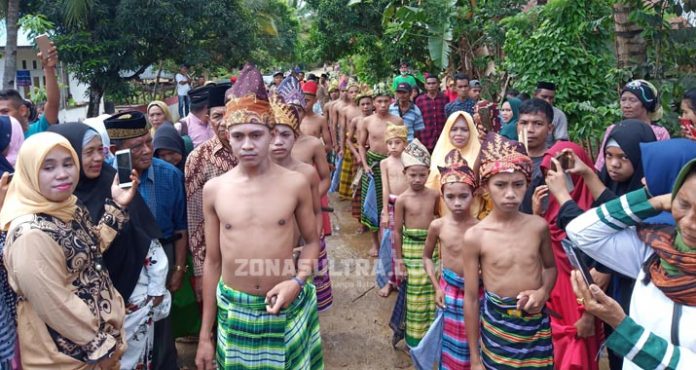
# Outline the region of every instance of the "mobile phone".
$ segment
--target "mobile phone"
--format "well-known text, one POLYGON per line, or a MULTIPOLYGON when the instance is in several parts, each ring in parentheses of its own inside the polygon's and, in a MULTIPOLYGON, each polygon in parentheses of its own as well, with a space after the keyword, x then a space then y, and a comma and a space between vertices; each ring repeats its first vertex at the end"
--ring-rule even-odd
POLYGON ((35 37, 35 41, 38 47, 44 58, 47 56, 52 46, 51 47, 51 42, 47 34, 45 33, 35 37))
POLYGON ((576 244, 568 239, 563 239, 561 242, 563 248, 573 268, 579 270, 585 282, 588 286, 595 283, 594 282, 588 268, 583 259, 578 256, 576 252, 576 244))
MULTIPOLYGON (((574 159, 571 152, 564 152, 559 154, 556 158, 559 162, 563 171, 567 190, 570 193, 572 193, 574 189, 574 185, 573 180, 571 175, 564 171, 574 166, 574 159)), ((554 162, 551 162, 551 166, 553 171, 559 171, 556 166, 554 162)))
POLYGON ((491 131, 492 127, 490 108, 486 107, 484 108, 479 108, 478 111, 479 116, 482 124, 487 131, 491 131))
POLYGON ((694 123, 691 120, 687 119, 679 119, 679 122, 682 130, 682 134, 685 136, 692 138, 696 138, 696 127, 694 127, 694 123))
POLYGON ((132 182, 130 178, 132 170, 131 153, 131 149, 123 149, 125 150, 120 150, 115 153, 116 158, 119 186, 121 188, 129 188, 132 186, 132 182))

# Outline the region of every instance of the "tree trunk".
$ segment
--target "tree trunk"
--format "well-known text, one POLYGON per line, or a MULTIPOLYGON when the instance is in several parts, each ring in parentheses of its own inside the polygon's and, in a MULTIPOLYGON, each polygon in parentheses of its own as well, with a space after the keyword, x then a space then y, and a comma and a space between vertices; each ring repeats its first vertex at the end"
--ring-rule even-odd
POLYGON ((89 99, 90 97, 87 114, 87 117, 95 117, 99 115, 99 111, 101 99, 103 95, 103 89, 100 85, 95 83, 91 83, 89 90, 89 99))
POLYGON ((19 11, 19 0, 8 0, 7 3, 6 28, 6 34, 5 59, 3 79, 3 89, 11 88, 15 88, 16 68, 17 46, 18 23, 19 11))
POLYGON ((643 29, 629 20, 629 16, 633 9, 630 5, 618 3, 613 5, 613 13, 616 37, 615 43, 618 67, 622 68, 634 66, 640 66, 646 63, 647 59, 647 46, 645 41, 641 35, 643 29))

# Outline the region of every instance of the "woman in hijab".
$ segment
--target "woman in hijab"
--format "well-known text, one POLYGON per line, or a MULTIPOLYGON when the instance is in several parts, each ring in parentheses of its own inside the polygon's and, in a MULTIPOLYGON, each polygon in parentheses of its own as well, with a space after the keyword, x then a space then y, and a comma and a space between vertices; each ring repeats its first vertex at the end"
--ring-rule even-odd
MULTIPOLYGON (((167 315, 170 302, 169 295, 165 285, 168 268, 166 256, 160 243, 161 232, 155 220, 141 196, 137 192, 127 209, 131 219, 125 224, 104 255, 104 261, 114 285, 126 302, 126 315, 124 325, 128 347, 121 361, 122 368, 148 368, 152 359, 152 341, 154 337, 154 321, 163 314, 167 315)), ((104 157, 102 139, 97 131, 82 123, 65 123, 50 127, 49 131, 56 132, 68 140, 80 160, 80 178, 74 193, 80 202, 86 206, 94 223, 105 213, 105 199, 109 197, 110 185, 117 172, 110 166, 104 166, 104 157)))
POLYGON ((163 101, 155 100, 148 104, 147 109, 147 113, 148 121, 152 127, 155 132, 163 125, 167 123, 173 124, 173 119, 171 113, 167 104, 163 101))
POLYGON ((121 189, 114 178, 110 186, 111 192, 105 201, 106 210, 98 225, 93 224, 87 209, 79 204, 73 193, 78 182, 80 170, 79 158, 67 140, 58 134, 46 132, 33 135, 25 141, 19 153, 14 177, 10 184, 6 200, 0 213, 0 225, 8 231, 4 254, 9 283, 20 298, 17 305, 17 320, 22 366, 26 368, 59 368, 84 369, 96 366, 105 369, 117 368, 124 344, 121 333, 125 311, 123 300, 113 284, 104 265, 102 253, 107 249, 128 218, 124 209, 136 195, 139 179, 134 173, 130 176, 134 186, 128 190, 121 189))
MULTIPOLYGON (((4 266, 3 256, 0 254, 0 365, 0 369, 13 369, 12 364, 15 357, 16 334, 15 321, 15 316, 16 296, 9 286, 7 279, 7 273, 4 266)), ((3 175, 0 178, 0 209, 2 208, 9 181, 9 175, 14 172, 13 166, 7 161, 6 156, 10 146, 12 125, 8 116, 0 116, 0 173, 3 175)), ((6 234, 2 231, 0 234, 0 253, 2 252, 4 247, 6 234)))
POLYGON ((8 162, 13 166, 15 165, 18 153, 20 148, 24 141, 24 132, 22 127, 20 123, 14 118, 10 116, 0 116, 0 120, 3 121, 9 120, 11 127, 11 135, 9 145, 7 148, 7 153, 5 154, 3 153, 8 162))
MULTIPOLYGON (((466 161, 469 167, 473 169, 475 173, 478 173, 478 158, 481 146, 478 130, 475 125, 472 116, 463 111, 457 111, 450 115, 444 126, 443 130, 433 150, 431 161, 430 173, 426 185, 429 188, 441 192, 440 177, 438 167, 446 167, 445 159, 448 153, 455 149, 459 150, 462 156, 466 161)), ((476 197, 471 206, 471 211, 473 216, 478 218, 479 214, 482 210, 482 198, 476 197)), ((442 199, 440 199, 439 208, 440 215, 444 215, 448 211, 442 199)))
POLYGON ((503 124, 499 134, 509 139, 517 141, 518 139, 517 126, 517 122, 519 118, 519 108, 522 102, 518 99, 513 97, 508 97, 501 107, 500 111, 503 124))
POLYGON ((170 125, 163 125, 155 133, 153 141, 154 152, 154 156, 168 162, 181 170, 183 174, 186 160, 186 151, 184 141, 174 127, 170 125))
POLYGON ((602 293, 596 285, 587 286, 577 272, 573 273, 572 279, 578 302, 616 330, 606 340, 608 348, 625 358, 623 369, 651 369, 655 368, 692 369, 696 360, 696 332, 692 329, 696 318, 696 252, 696 217, 693 211, 696 205, 696 160, 691 160, 681 170, 670 193, 662 195, 651 195, 644 188, 629 193, 598 208, 589 210, 570 223, 567 228, 568 236, 583 251, 599 262, 637 281, 632 292, 630 315, 616 302, 602 293), (642 220, 664 211, 670 212, 675 220, 676 227, 641 225, 642 220))
MULTIPOLYGON (((668 131, 656 123, 663 117, 663 110, 660 104, 658 92, 654 85, 647 81, 643 80, 634 80, 626 84, 622 90, 620 97, 620 104, 624 121, 630 121, 633 123, 641 123, 652 130, 657 140, 669 140, 670 136, 668 131)), ((600 172, 603 166, 605 158, 604 151, 609 134, 613 131, 614 125, 610 125, 605 132, 597 159, 594 167, 600 172)))

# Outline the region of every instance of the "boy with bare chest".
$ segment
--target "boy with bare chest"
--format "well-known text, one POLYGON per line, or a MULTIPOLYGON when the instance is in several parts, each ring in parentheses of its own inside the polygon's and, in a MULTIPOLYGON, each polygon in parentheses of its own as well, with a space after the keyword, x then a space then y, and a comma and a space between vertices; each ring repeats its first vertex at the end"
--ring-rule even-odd
POLYGON ((274 368, 279 367, 323 369, 323 361, 315 289, 307 280, 311 274, 319 249, 310 185, 302 174, 280 167, 270 161, 269 148, 274 118, 268 103, 261 75, 252 65, 246 65, 233 89, 233 97, 227 104, 224 122, 228 129, 229 142, 240 164, 229 172, 205 183, 203 199, 207 250, 203 275, 203 314, 196 363, 198 369, 230 368, 274 368), (305 242, 296 270, 292 259, 294 222, 298 227, 305 242), (218 317, 217 346, 212 337, 212 327, 218 317))
POLYGON ((468 369, 470 365, 470 356, 464 318, 464 256, 466 245, 464 245, 462 235, 479 222, 470 213, 477 182, 473 171, 457 149, 453 149, 445 158, 445 167, 439 167, 442 198, 449 212, 444 216, 431 222, 428 232, 423 259, 426 271, 435 289, 435 303, 444 310, 444 319, 442 337, 442 351, 440 355, 440 369, 468 369), (442 268, 439 280, 435 273, 436 266, 432 258, 438 243, 439 243, 442 268))
POLYGON ((322 140, 324 144, 324 148, 326 152, 331 152, 334 147, 333 141, 326 118, 313 112, 313 108, 317 100, 316 94, 318 87, 317 83, 313 81, 308 81, 301 87, 306 101, 304 108, 305 114, 300 125, 300 129, 304 135, 313 136, 322 140))
POLYGON ((465 252, 464 260, 465 298, 465 319, 473 369, 553 369, 553 351, 551 339, 550 321, 544 307, 556 278, 556 269, 547 225, 541 217, 519 213, 519 206, 523 198, 532 172, 532 163, 521 144, 512 142, 496 134, 488 134, 481 150, 481 183, 490 194, 493 204, 493 211, 483 220, 464 234, 465 252), (480 314, 478 300, 478 277, 479 264, 485 291, 480 314), (480 317, 481 352, 479 353, 479 313, 480 317))
POLYGON ((430 160, 428 150, 415 138, 406 148, 402 154, 402 159, 409 188, 398 197, 395 206, 394 229, 394 247, 396 263, 396 274, 397 280, 406 279, 406 330, 405 334, 406 342, 409 347, 416 347, 434 319, 435 311, 434 289, 429 281, 423 265, 423 253, 428 228, 435 216, 439 193, 424 186, 429 174, 430 160))

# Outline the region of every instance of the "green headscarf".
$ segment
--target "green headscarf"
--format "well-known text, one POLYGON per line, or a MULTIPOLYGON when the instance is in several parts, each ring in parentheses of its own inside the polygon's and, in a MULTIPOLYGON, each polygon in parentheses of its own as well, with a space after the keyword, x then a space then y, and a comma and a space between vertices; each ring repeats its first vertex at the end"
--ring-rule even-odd
POLYGON ((517 141, 518 139, 517 127, 517 123, 519 118, 519 108, 522 102, 518 98, 510 97, 505 100, 510 104, 513 115, 509 122, 504 121, 499 134, 509 139, 517 141))

